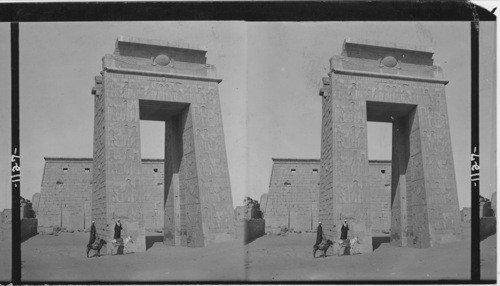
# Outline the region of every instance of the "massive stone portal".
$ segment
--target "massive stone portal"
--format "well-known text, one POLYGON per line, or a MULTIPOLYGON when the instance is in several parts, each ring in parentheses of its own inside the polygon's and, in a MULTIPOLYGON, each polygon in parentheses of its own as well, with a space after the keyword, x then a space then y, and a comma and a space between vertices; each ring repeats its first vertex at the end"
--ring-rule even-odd
POLYGON ((121 219, 126 235, 131 235, 137 243, 131 245, 131 250, 137 252, 145 250, 144 196, 142 183, 139 120, 165 121, 164 210, 164 242, 169 245, 179 245, 199 247, 211 242, 234 238, 234 223, 230 185, 217 84, 222 81, 216 77, 215 67, 206 63, 206 49, 189 45, 153 40, 119 37, 113 54, 104 55, 101 76, 96 77, 96 84, 93 90, 95 98, 94 149, 94 169, 92 181, 92 219, 96 221, 97 236, 112 239, 114 220, 121 219))
POLYGON ((319 219, 323 222, 326 235, 338 239, 342 220, 347 219, 350 223, 351 235, 361 237, 361 252, 372 251, 372 222, 370 216, 372 205, 371 187, 369 183, 367 137, 367 121, 391 122, 393 126, 392 176, 391 191, 391 244, 400 246, 429 247, 436 243, 458 240, 460 236, 460 218, 445 94, 445 84, 440 67, 433 65, 433 51, 427 48, 372 41, 348 39, 344 41, 342 55, 331 57, 329 77, 323 79, 323 86, 320 92, 323 107, 322 116, 321 165, 319 211, 319 219))

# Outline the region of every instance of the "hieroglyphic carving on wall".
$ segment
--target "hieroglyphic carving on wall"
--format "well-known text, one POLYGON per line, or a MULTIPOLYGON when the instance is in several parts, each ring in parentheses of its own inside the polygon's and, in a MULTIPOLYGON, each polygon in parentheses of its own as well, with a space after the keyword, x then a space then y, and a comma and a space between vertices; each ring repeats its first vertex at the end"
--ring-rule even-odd
POLYGON ((140 157, 139 150, 135 148, 115 148, 109 150, 109 158, 113 163, 109 169, 110 174, 131 174, 140 175, 139 170, 136 166, 136 162, 140 161, 140 157))
POLYGON ((116 147, 138 147, 140 142, 138 137, 139 131, 139 127, 138 123, 127 123, 125 124, 121 122, 110 122, 109 125, 110 130, 109 131, 109 146, 116 147))
POLYGON ((129 122, 133 123, 139 121, 139 102, 136 100, 125 99, 119 100, 112 100, 110 99, 107 105, 108 111, 109 120, 112 121, 129 122))
POLYGON ((143 195, 138 192, 140 181, 138 178, 133 178, 126 175, 109 174, 109 179, 107 187, 108 190, 111 195, 111 201, 121 203, 128 202, 126 203, 142 202, 143 195))
POLYGON ((197 177, 192 179, 186 180, 182 180, 181 183, 181 188, 184 189, 185 203, 188 204, 198 204, 200 203, 199 192, 198 181, 197 177))
POLYGON ((367 101, 373 101, 428 105, 441 107, 445 105, 444 92, 444 88, 442 84, 434 83, 415 83, 414 81, 379 78, 373 78, 349 75, 335 74, 332 78, 332 96, 338 99, 343 99, 367 101))
MULTIPOLYGON (((366 113, 364 104, 366 100, 373 101, 401 103, 417 105, 418 116, 409 120, 416 120, 418 124, 411 125, 408 168, 407 178, 409 182, 408 189, 408 211, 408 219, 419 223, 424 217, 412 214, 417 204, 425 204, 426 195, 431 192, 440 197, 435 203, 431 203, 437 211, 445 209, 437 207, 438 202, 453 202, 456 197, 456 191, 453 181, 447 192, 434 191, 437 187, 431 184, 428 190, 421 183, 436 179, 443 180, 447 178, 454 178, 450 139, 443 84, 358 76, 331 74, 331 80, 333 104, 327 97, 323 96, 322 151, 322 160, 327 160, 322 165, 323 170, 321 184, 322 191, 320 197, 325 201, 320 208, 320 214, 321 220, 326 220, 333 214, 339 215, 344 214, 342 210, 328 210, 329 192, 333 193, 334 204, 347 204, 353 197, 348 196, 349 188, 348 182, 337 182, 335 178, 350 177, 358 178, 358 182, 362 185, 365 181, 356 170, 362 172, 365 168, 353 167, 356 157, 360 155, 359 150, 363 150, 362 142, 366 138, 361 138, 361 142, 352 138, 358 129, 361 135, 367 131, 361 132, 365 118, 358 113, 366 113), (351 154, 342 156, 352 150, 359 151, 351 154), (335 179, 333 183, 328 179, 329 175, 335 179), (423 144, 413 144, 418 141, 423 144), (351 110, 347 115, 346 110, 351 110)), ((426 235, 420 227, 413 225, 402 230, 411 239, 415 239, 415 244, 424 245, 419 239, 426 235)), ((395 201, 393 207, 397 208, 399 203, 395 201)), ((444 211, 445 215, 454 216, 444 211)))
MULTIPOLYGON (((103 159, 107 169, 105 181, 109 198, 108 216, 117 216, 126 217, 126 211, 122 206, 132 207, 143 198, 139 194, 142 188, 140 179, 141 169, 136 161, 140 161, 139 120, 139 100, 150 100, 177 103, 172 105, 176 112, 181 105, 185 110, 175 119, 184 130, 171 129, 183 146, 167 145, 164 152, 169 155, 169 159, 182 159, 174 164, 165 163, 165 188, 170 188, 172 183, 171 177, 178 178, 179 184, 173 187, 178 193, 179 203, 175 205, 173 217, 178 219, 174 222, 177 235, 182 235, 184 244, 202 247, 205 243, 202 224, 206 226, 209 231, 213 229, 232 229, 232 203, 222 127, 218 94, 218 80, 203 78, 212 67, 204 64, 175 62, 176 72, 187 72, 187 74, 161 74, 172 59, 163 54, 154 56, 152 71, 146 72, 141 68, 142 60, 117 54, 113 56, 106 56, 103 61, 104 68, 102 82, 104 86, 103 90, 107 97, 105 124, 106 139, 105 146, 109 151, 103 159), (126 64, 126 72, 121 72, 122 64, 126 64), (194 71, 195 66, 203 69, 194 71)), ((179 51, 187 61, 193 60, 191 52, 179 51)), ((133 228, 141 228, 140 217, 133 216, 139 223, 137 227, 132 221, 127 222, 133 228)), ((120 52, 129 44, 125 42, 117 48, 120 52)), ((148 206, 153 214, 157 206, 148 206)), ((170 214, 165 208, 165 218, 168 219, 170 214)), ((140 54, 145 51, 134 50, 134 54, 140 54)), ((204 57, 200 56, 199 61, 205 61, 204 57)), ((146 51, 153 47, 145 47, 146 51)), ((167 198, 166 206, 170 206, 167 198)), ((141 207, 137 213, 143 212, 141 207)))
POLYGON ((359 203, 365 203, 369 202, 369 198, 367 195, 365 188, 369 187, 364 182, 355 179, 347 181, 340 181, 334 180, 333 186, 336 191, 334 195, 334 204, 359 203))
POLYGON ((352 176, 359 175, 363 176, 367 175, 366 172, 366 167, 368 163, 367 153, 365 150, 353 149, 348 149, 342 150, 336 149, 332 151, 332 157, 335 162, 339 162, 337 164, 333 164, 332 168, 332 172, 333 176, 352 176))
POLYGON ((201 151, 208 152, 214 154, 220 153, 224 147, 220 143, 221 133, 216 131, 217 130, 201 127, 196 127, 194 135, 195 139, 198 143, 196 149, 201 151))
POLYGON ((218 96, 217 83, 186 80, 180 79, 174 79, 163 77, 129 75, 127 74, 113 74, 112 77, 107 78, 106 83, 106 88, 110 88, 116 91, 111 94, 111 97, 118 97, 128 99, 142 99, 162 101, 200 103, 204 103, 210 105, 218 100, 218 96))
POLYGON ((196 154, 194 153, 188 153, 190 154, 185 154, 182 161, 181 166, 183 169, 182 173, 185 174, 183 178, 185 180, 189 180, 198 176, 198 173, 196 163, 196 154))
POLYGON ((201 213, 200 205, 196 204, 194 205, 187 205, 186 208, 186 233, 185 233, 187 245, 195 247, 202 246, 204 245, 204 238, 202 226, 201 213))
POLYGON ((338 123, 333 125, 334 143, 333 148, 340 149, 354 148, 355 149, 367 149, 366 134, 366 124, 353 124, 349 123, 341 124, 338 123))
POLYGON ((366 119, 365 103, 363 101, 353 100, 347 101, 336 101, 336 104, 333 105, 333 122, 342 123, 346 122, 361 123, 365 123, 366 119))

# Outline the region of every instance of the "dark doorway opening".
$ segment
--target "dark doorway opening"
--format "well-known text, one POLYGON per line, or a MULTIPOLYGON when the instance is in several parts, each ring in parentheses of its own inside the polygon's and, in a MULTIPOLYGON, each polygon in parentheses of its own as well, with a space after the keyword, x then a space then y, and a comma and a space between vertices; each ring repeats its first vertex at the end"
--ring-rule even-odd
POLYGON ((372 208, 372 245, 374 250, 384 243, 391 243, 394 226, 397 230, 397 234, 407 230, 412 227, 407 224, 407 215, 406 196, 406 177, 407 165, 409 161, 410 134, 415 113, 415 105, 368 101, 366 101, 368 141, 368 157, 370 161, 370 179, 373 180, 371 192, 372 208))
POLYGON ((141 156, 149 159, 142 159, 142 173, 144 197, 144 211, 146 238, 146 249, 151 248, 155 243, 159 242, 171 245, 179 245, 179 243, 173 244, 171 238, 173 226, 180 224, 171 220, 180 219, 179 188, 178 177, 183 147, 182 132, 189 104, 170 102, 146 100, 140 100, 139 104, 141 128, 141 156))

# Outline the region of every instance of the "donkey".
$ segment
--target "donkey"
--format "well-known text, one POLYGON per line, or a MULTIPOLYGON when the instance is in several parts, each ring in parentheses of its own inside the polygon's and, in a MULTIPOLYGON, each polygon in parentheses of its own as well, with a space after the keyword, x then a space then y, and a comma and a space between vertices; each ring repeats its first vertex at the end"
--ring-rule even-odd
POLYGON ((101 240, 95 242, 92 244, 87 245, 87 249, 86 254, 87 252, 87 257, 89 257, 89 253, 91 249, 95 251, 96 253, 95 252, 94 256, 100 256, 100 251, 103 246, 104 245, 108 243, 103 239, 99 239, 101 240))
POLYGON ((323 252, 320 256, 321 257, 326 257, 326 253, 328 249, 334 243, 329 239, 325 241, 327 242, 323 242, 318 245, 314 245, 313 248, 313 256, 315 259, 315 254, 317 250, 319 250, 323 252))
MULTIPOLYGON (((115 248, 118 247, 116 255, 117 253, 118 255, 119 249, 120 247, 124 247, 121 249, 123 249, 122 254, 125 253, 126 248, 129 242, 130 243, 134 243, 131 236, 126 236, 128 237, 124 238, 113 239, 111 242, 113 246, 113 249, 115 248)), ((113 251, 112 249, 111 254, 112 255, 113 255, 113 251)))

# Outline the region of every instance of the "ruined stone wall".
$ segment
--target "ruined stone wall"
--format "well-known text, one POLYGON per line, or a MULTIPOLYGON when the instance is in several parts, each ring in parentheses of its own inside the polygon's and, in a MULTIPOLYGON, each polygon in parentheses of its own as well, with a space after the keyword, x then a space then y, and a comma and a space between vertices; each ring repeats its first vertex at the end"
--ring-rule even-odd
POLYGON ((37 213, 40 200, 40 193, 35 193, 32 198, 32 206, 33 210, 35 213, 35 214, 37 213))
POLYGON ((23 242, 29 238, 34 236, 38 234, 37 230, 38 228, 37 224, 38 220, 35 218, 22 218, 21 221, 21 241, 23 242))
POLYGON ((260 204, 260 208, 263 214, 265 213, 266 206, 267 204, 267 200, 268 194, 266 193, 264 194, 262 194, 259 202, 260 204))
MULTIPOLYGON (((318 222, 318 205, 327 202, 317 201, 320 194, 319 190, 320 178, 320 161, 313 159, 308 160, 288 159, 273 159, 273 166, 270 183, 269 192, 266 199, 266 204, 264 216, 267 228, 287 227, 302 231, 315 229, 318 222)), ((374 234, 387 234, 390 227, 391 209, 390 211, 391 197, 391 161, 369 161, 369 175, 371 201, 373 202, 371 213, 374 234)))
POLYGON ((33 206, 31 202, 22 202, 20 208, 20 217, 21 219, 26 218, 35 218, 35 213, 33 209, 33 206))
MULTIPOLYGON (((89 228, 91 220, 91 200, 93 169, 93 163, 91 158, 45 158, 46 161, 43 175, 41 192, 39 195, 38 203, 34 200, 34 206, 39 227, 51 227, 58 226, 75 230, 89 228)), ((146 224, 146 230, 155 230, 163 228, 163 169, 164 167, 163 160, 153 159, 142 159, 142 174, 145 196, 144 204, 146 224)))
POLYGON ((248 243, 254 240, 259 237, 265 235, 265 231, 266 221, 263 219, 245 219, 244 222, 244 243, 248 243))
POLYGON ((245 218, 246 210, 245 206, 237 206, 234 211, 235 213, 235 220, 237 221, 244 220, 245 218))

